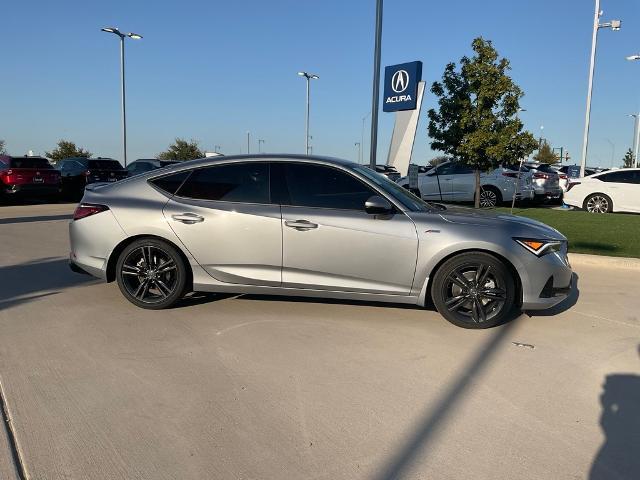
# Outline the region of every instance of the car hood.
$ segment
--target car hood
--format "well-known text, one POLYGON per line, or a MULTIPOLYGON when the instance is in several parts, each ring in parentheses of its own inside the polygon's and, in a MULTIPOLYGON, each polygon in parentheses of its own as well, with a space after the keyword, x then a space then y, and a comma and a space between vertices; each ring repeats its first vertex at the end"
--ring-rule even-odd
MULTIPOLYGON (((539 221, 524 217, 500 213, 494 211, 461 207, 455 207, 447 206, 445 210, 434 212, 438 215, 445 221, 452 224, 502 229, 514 236, 527 236, 537 238, 557 240, 566 240, 565 236, 555 229, 539 221)), ((427 219, 426 215, 434 215, 434 213, 428 214, 416 214, 412 211, 411 215, 415 222, 427 219)))

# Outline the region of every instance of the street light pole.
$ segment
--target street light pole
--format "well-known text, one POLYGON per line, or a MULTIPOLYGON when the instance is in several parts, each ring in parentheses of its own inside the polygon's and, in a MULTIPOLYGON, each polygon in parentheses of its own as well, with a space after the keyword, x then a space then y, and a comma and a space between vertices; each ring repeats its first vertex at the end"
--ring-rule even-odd
POLYGON ((371 114, 370 110, 362 119, 361 141, 361 149, 362 147, 361 154, 359 159, 359 163, 363 163, 364 147, 364 136, 365 124, 367 117, 371 114))
POLYGON ((261 144, 264 144, 265 142, 265 140, 263 139, 258 139, 258 153, 261 153, 261 144))
POLYGON ((359 163, 360 163, 361 153, 361 143, 359 142, 355 142, 354 145, 357 146, 358 150, 358 156, 357 154, 358 162, 359 163))
MULTIPOLYGON (((638 158, 640 146, 640 112, 639 114, 634 115, 635 119, 634 145, 634 168, 638 168, 638 158)), ((632 61, 636 61, 640 60, 640 54, 637 54, 626 57, 627 60, 632 61)))
POLYGON ((306 106, 305 129, 305 155, 310 155, 309 139, 310 139, 309 129, 310 115, 310 80, 315 79, 319 79, 318 75, 313 74, 306 72, 302 71, 297 74, 306 78, 306 106))
POLYGON ((247 154, 250 154, 250 133, 251 132, 247 131, 247 154))
POLYGON ((121 73, 121 100, 122 122, 123 159, 125 168, 127 165, 127 153, 126 130, 126 111, 125 88, 125 36, 134 39, 141 39, 142 36, 133 32, 125 33, 120 32, 116 27, 106 27, 101 29, 101 31, 117 35, 120 39, 120 57, 121 63, 120 67, 121 73))
POLYGON ((372 117, 371 124, 370 159, 370 168, 375 169, 376 165, 377 143, 378 116, 379 106, 380 62, 381 64, 381 42, 382 28, 383 6, 383 0, 377 0, 376 5, 376 19, 375 36, 374 59, 372 99, 372 108, 371 113, 372 117))
POLYGON ((630 117, 634 118, 633 148, 632 152, 633 156, 633 162, 634 168, 637 168, 638 160, 638 144, 640 141, 640 113, 636 114, 629 114, 630 117))
POLYGON ((621 29, 621 20, 614 20, 601 24, 600 19, 602 12, 600 9, 600 0, 595 0, 595 9, 592 36, 592 41, 590 61, 587 100, 585 118, 585 124, 583 140, 580 175, 582 178, 585 174, 588 146, 588 141, 590 122, 591 103, 592 95, 596 53, 597 43, 597 35, 600 28, 611 28, 614 32, 621 29))

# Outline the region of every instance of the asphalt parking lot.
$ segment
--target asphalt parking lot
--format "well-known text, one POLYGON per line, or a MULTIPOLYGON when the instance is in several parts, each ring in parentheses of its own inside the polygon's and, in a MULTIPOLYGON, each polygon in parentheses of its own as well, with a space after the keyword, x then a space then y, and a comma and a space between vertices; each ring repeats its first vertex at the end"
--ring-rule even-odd
POLYGON ((505 326, 487 331, 462 330, 447 323, 434 311, 408 307, 279 298, 198 296, 184 301, 179 308, 156 312, 140 310, 125 301, 114 284, 106 285, 67 270, 67 224, 74 205, 0 206, 0 380, 10 428, 0 429, 0 478, 57 479, 395 479, 583 479, 640 478, 640 310, 639 269, 576 262, 577 288, 570 300, 553 312, 522 316, 505 326))

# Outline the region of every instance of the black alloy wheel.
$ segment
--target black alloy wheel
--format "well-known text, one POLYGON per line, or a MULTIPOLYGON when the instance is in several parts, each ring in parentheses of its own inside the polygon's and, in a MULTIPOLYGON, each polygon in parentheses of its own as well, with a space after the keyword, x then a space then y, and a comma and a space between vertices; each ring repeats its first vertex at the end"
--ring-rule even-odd
POLYGON ((150 309, 160 309, 172 306, 184 295, 187 275, 186 268, 181 257, 174 247, 163 241, 154 239, 141 239, 127 246, 120 255, 116 266, 117 282, 122 293, 131 302, 140 307, 150 309))
POLYGON ((502 261, 488 254, 479 252, 460 254, 446 261, 436 272, 432 285, 432 297, 437 310, 449 321, 458 326, 475 329, 492 327, 502 323, 512 312, 515 305, 517 286, 512 274, 502 261))

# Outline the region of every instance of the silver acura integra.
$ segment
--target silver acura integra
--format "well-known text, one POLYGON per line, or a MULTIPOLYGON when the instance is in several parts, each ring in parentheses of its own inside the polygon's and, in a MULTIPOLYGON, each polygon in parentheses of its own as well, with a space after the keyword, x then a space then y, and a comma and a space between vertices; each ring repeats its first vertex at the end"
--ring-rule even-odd
POLYGON ((487 328, 505 321, 517 309, 547 309, 567 297, 573 275, 567 259, 567 239, 556 230, 534 220, 426 203, 392 181, 362 165, 331 158, 289 155, 260 155, 210 158, 185 162, 111 184, 88 186, 70 224, 70 266, 74 271, 88 273, 109 282, 116 281, 123 295, 136 306, 152 309, 169 308, 190 291, 291 295, 425 305, 430 299, 440 313, 453 324, 467 328, 487 328))

